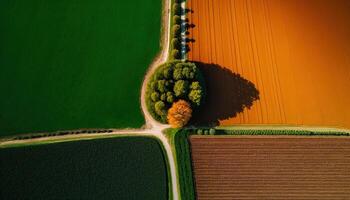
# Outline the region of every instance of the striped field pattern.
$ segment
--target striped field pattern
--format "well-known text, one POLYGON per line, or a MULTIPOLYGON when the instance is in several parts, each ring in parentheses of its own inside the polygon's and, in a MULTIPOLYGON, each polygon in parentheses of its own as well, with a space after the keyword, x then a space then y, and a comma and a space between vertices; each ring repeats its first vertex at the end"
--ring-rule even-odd
MULTIPOLYGON (((240 75, 254 83, 260 94, 260 100, 255 102, 252 107, 236 115, 232 113, 231 117, 219 118, 221 125, 246 124, 283 124, 306 125, 350 128, 350 37, 350 0, 334 0, 330 1, 318 0, 220 0, 187 0, 187 6, 190 10, 187 15, 194 28, 189 29, 189 38, 196 40, 190 45, 189 60, 211 64, 215 67, 222 67, 240 75)), ((219 84, 218 90, 229 87, 228 83, 223 80, 217 79, 215 84, 219 84)), ((231 105, 221 105, 217 102, 215 106, 227 108, 231 105)), ((208 110, 208 115, 212 114, 208 110)))
POLYGON ((255 199, 315 199, 319 200, 326 199, 350 199, 350 138, 342 137, 327 137, 265 136, 241 136, 235 137, 215 136, 211 137, 205 136, 191 136, 190 140, 197 197, 198 200, 255 199))

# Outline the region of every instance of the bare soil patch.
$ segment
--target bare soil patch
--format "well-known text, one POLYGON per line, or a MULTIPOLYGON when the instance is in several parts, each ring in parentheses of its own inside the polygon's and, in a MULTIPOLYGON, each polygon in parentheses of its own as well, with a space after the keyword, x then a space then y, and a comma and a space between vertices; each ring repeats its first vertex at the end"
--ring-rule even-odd
POLYGON ((261 137, 257 136, 233 137, 225 137, 191 136, 190 140, 195 180, 197 199, 202 200, 208 199, 212 200, 237 199, 337 199, 348 199, 350 195, 350 175, 349 171, 350 167, 350 138, 318 137, 261 137))

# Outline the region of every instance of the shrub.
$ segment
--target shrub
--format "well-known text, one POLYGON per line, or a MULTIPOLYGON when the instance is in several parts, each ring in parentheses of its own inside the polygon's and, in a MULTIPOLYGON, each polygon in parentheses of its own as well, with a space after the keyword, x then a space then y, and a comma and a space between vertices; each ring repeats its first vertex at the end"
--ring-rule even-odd
POLYGON ((185 96, 188 92, 188 90, 189 86, 188 81, 184 80, 179 80, 175 82, 174 88, 174 92, 176 97, 181 97, 185 96))
POLYGON ((174 102, 174 94, 171 92, 167 92, 167 102, 171 104, 174 102))
POLYGON ((173 71, 171 65, 165 65, 163 71, 163 75, 165 79, 171 79, 172 77, 172 73, 173 71))
POLYGON ((180 16, 179 15, 175 15, 174 14, 173 19, 174 24, 181 25, 181 23, 182 21, 180 16))
POLYGON ((156 90, 157 86, 157 82, 156 81, 152 81, 150 84, 150 86, 152 90, 156 90))
POLYGON ((215 135, 215 131, 216 133, 215 129, 211 128, 210 130, 209 128, 209 134, 211 135, 215 135))
POLYGON ((160 98, 162 102, 163 101, 166 101, 167 99, 167 95, 164 93, 163 93, 160 98))
POLYGON ((152 101, 157 102, 159 100, 160 94, 157 92, 152 92, 151 97, 152 101))
POLYGON ((169 109, 167 117, 169 124, 174 128, 180 128, 186 125, 191 117, 192 115, 192 111, 191 107, 189 103, 183 100, 180 100, 178 101, 172 105, 173 106, 169 109))
POLYGON ((174 48, 171 52, 171 57, 174 59, 180 59, 181 57, 179 50, 175 49, 174 48))
POLYGON ((181 49, 181 43, 179 39, 177 38, 173 38, 171 42, 173 48, 179 50, 181 49))
POLYGON ((173 10, 175 15, 181 15, 181 7, 179 3, 174 3, 173 6, 173 10))
POLYGON ((166 81, 164 80, 158 80, 157 84, 158 82, 158 84, 157 88, 159 92, 160 91, 162 93, 166 92, 167 88, 166 90, 166 84, 165 86, 166 81))
POLYGON ((173 75, 174 80, 180 80, 184 78, 182 72, 182 66, 180 65, 176 65, 174 70, 173 75))
POLYGON ((201 92, 203 91, 200 90, 191 90, 188 96, 188 97, 192 103, 196 105, 197 106, 199 106, 201 102, 201 98, 202 96, 201 92))
POLYGON ((199 82, 197 81, 193 82, 192 82, 190 86, 190 90, 189 95, 188 97, 193 104, 197 106, 199 106, 201 103, 202 98, 203 100, 202 95, 202 89, 199 82))
POLYGON ((162 101, 157 101, 155 104, 155 112, 159 115, 161 116, 166 115, 165 103, 162 101))
POLYGON ((172 29, 174 37, 176 37, 180 36, 181 32, 181 28, 180 25, 176 25, 178 24, 174 25, 173 25, 172 29))

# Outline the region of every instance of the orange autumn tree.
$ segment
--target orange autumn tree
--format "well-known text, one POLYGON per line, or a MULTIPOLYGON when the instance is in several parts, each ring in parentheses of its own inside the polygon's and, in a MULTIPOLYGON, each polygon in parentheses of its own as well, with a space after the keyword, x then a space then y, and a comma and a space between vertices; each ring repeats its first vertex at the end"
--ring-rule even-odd
POLYGON ((186 125, 190 119, 192 115, 192 110, 190 104, 184 100, 180 100, 175 103, 174 102, 172 106, 168 111, 168 116, 167 114, 168 123, 174 128, 180 128, 186 125))

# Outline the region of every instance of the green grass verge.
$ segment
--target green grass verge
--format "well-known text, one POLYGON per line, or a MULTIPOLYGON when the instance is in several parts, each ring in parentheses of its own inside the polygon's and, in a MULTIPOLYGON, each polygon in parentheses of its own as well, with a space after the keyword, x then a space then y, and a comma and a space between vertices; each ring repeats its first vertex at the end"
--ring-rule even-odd
POLYGON ((68 0, 52 1, 30 0, 2 0, 0 4, 0 88, 1 92, 0 107, 0 136, 32 132, 45 132, 83 128, 115 128, 140 127, 145 123, 140 107, 140 90, 144 76, 149 65, 160 50, 161 10, 162 1, 158 0, 151 3, 143 0, 126 1, 104 0, 80 0, 74 1, 68 0))
POLYGON ((93 140, 86 140, 71 142, 65 142, 47 145, 39 145, 25 146, 13 148, 4 148, 0 149, 0 159, 1 163, 0 184, 2 191, 1 196, 5 199, 109 199, 168 199, 167 175, 163 152, 158 141, 152 138, 142 137, 120 137, 118 138, 113 138, 93 140))
POLYGON ((350 136, 350 130, 345 129, 331 128, 320 127, 286 126, 264 126, 248 125, 243 126, 229 126, 209 127, 205 127, 187 128, 191 135, 291 135, 312 136, 350 136))
POLYGON ((194 183, 192 173, 192 166, 190 148, 188 141, 188 136, 190 132, 185 129, 168 129, 165 131, 166 137, 167 137, 172 148, 175 153, 176 164, 178 181, 179 181, 180 197, 181 200, 195 200, 195 196, 194 183))

